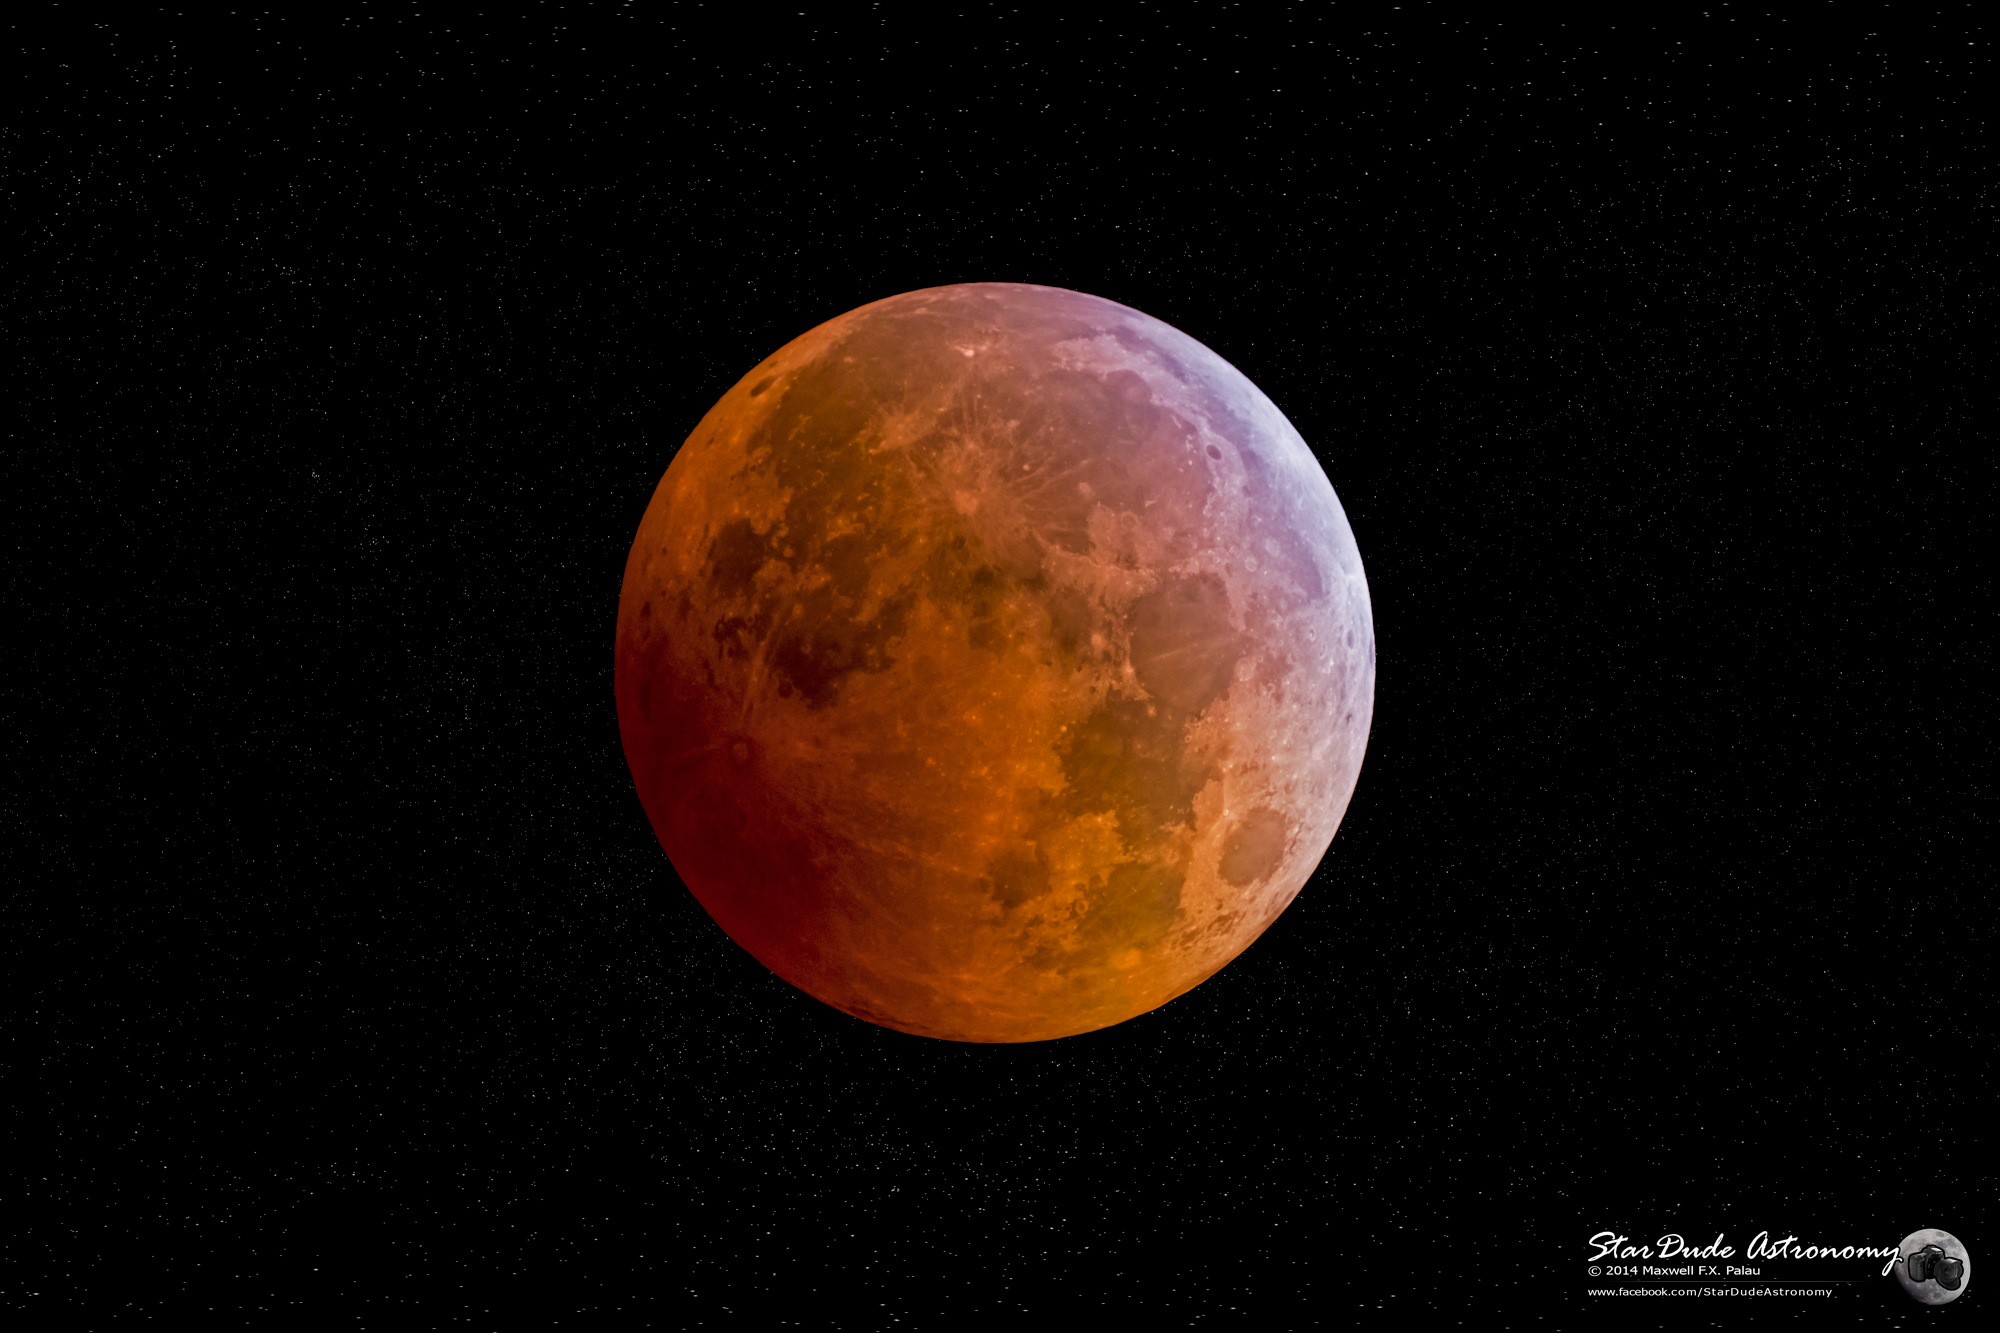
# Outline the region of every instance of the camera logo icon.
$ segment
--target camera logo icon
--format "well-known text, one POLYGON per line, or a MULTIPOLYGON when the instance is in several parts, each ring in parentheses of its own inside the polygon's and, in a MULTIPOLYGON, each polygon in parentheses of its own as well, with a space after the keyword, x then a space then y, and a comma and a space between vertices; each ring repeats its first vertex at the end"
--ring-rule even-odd
POLYGON ((1964 1292, 1970 1276, 1969 1258, 1962 1243, 1948 1233, 1934 1228, 1912 1232, 1901 1243, 1892 1269, 1906 1293, 1919 1302, 1928 1305, 1940 1305, 1956 1299, 1964 1292))
POLYGON ((1944 1289, 1953 1291, 1960 1290, 1964 1269, 1963 1260, 1949 1255, 1937 1243, 1930 1243, 1906 1257, 1908 1274, 1913 1282, 1932 1280, 1944 1289))

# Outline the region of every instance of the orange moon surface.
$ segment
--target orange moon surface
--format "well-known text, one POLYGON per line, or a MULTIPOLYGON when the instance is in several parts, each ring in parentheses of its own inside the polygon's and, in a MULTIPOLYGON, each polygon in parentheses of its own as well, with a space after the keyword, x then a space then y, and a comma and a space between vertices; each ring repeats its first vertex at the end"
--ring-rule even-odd
POLYGON ((1373 710, 1374 646, 1368 590, 1353 533, 1324 471, 1288 419, 1240 371, 1168 324, 1102 298, 1050 287, 978 282, 909 292, 857 308, 794 339, 745 376, 709 411, 674 457, 643 518, 626 566, 616 633, 616 699, 623 746, 648 818, 681 877, 721 928, 773 972, 829 1005, 890 1029, 969 1042, 1030 1042, 1100 1029, 1161 1006, 1223 968, 1274 922, 1320 864, 1356 786, 1373 710))

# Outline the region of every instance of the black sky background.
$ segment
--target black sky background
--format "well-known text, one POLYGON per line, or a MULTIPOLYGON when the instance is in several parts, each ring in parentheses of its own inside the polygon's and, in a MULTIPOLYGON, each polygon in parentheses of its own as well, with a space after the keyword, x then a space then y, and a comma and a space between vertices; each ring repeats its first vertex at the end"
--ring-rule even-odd
MULTIPOLYGON (((1762 1230, 1876 1245, 1940 1225, 1979 1251, 1992 1217, 1987 562, 1995 221, 1991 37, 1967 9, 1701 10, 1589 27, 1466 22, 1426 7, 928 13, 532 5, 501 13, 368 4, 331 16, 42 13, 8 31, 26 75, 5 129, 5 337, 18 425, 5 457, 17 790, 8 803, 6 1079, 15 1241, 0 1294, 26 1327, 202 1313, 214 1326, 772 1325, 869 1328, 1078 1315, 1293 1327, 1442 1314, 1486 1325, 1827 1319, 1817 1302, 1587 1303, 1584 1237, 1762 1230), (1358 534, 1378 618, 1378 708, 1361 785, 1323 869, 1263 940, 1196 992, 1110 1031, 1024 1048, 941 1044, 870 1027, 791 990, 725 939, 678 883, 635 799, 617 742, 610 647, 625 550, 674 447, 739 374, 813 324, 897 291, 974 279, 1040 282, 1104 295, 1176 324, 1249 374, 1315 446, 1358 534)), ((1939 1317, 1871 1288, 1840 1294, 1839 1320, 1939 1317)))

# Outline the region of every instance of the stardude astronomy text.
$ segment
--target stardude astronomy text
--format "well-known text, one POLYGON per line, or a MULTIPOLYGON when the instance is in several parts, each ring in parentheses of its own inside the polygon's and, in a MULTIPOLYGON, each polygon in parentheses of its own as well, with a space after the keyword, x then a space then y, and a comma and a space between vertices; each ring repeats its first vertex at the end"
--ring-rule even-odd
MULTIPOLYGON (((1592 1235, 1589 1243, 1595 1248, 1589 1260, 1730 1259, 1736 1256, 1736 1248, 1727 1244, 1722 1233, 1718 1233, 1714 1241, 1704 1246, 1693 1246, 1677 1233, 1667 1233, 1649 1245, 1632 1245, 1629 1238, 1608 1230, 1592 1235)), ((1800 1245, 1795 1235, 1773 1240, 1768 1231, 1760 1231, 1750 1242, 1744 1253, 1744 1259, 1883 1258, 1882 1274, 1888 1274, 1899 1252, 1899 1246, 1830 1246, 1800 1245)))

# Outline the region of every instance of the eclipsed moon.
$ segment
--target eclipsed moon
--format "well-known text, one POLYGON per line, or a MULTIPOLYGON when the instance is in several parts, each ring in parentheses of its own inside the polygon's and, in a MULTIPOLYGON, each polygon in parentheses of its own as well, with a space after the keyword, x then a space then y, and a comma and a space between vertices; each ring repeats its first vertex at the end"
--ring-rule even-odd
POLYGON ((680 876, 725 932, 783 979, 836 1008, 897 1030, 969 1042, 1029 1042, 1099 1029, 1148 1011, 1196 986, 1239 954, 1286 908, 1321 861, 1355 789, 1373 709, 1374 647, 1369 597, 1353 533, 1325 473, 1290 422, 1249 380, 1197 341, 1140 312, 1072 290, 982 282, 915 291, 866 305, 803 334, 751 371, 710 410, 666 469, 629 554, 616 627, 616 696, 623 745, 646 813, 680 876))

